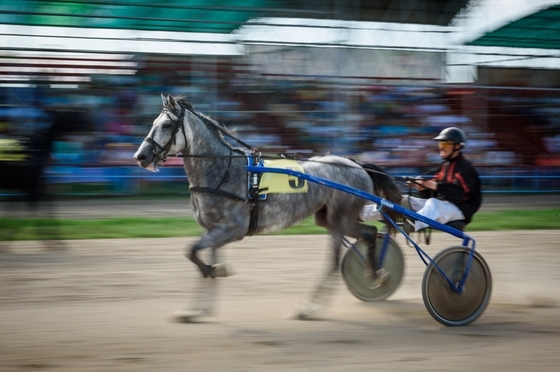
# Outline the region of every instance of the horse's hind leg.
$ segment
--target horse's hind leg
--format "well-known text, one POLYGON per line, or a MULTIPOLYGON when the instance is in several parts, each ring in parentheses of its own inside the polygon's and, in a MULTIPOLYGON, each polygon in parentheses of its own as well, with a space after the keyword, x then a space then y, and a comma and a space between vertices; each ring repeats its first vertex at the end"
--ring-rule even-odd
POLYGON ((383 268, 379 268, 379 265, 377 257, 377 235, 378 229, 374 226, 364 224, 357 222, 355 228, 350 236, 357 239, 362 240, 368 245, 366 272, 363 274, 371 280, 370 287, 376 287, 380 286, 388 279, 388 273, 383 268))
MULTIPOLYGON (((347 231, 347 235, 353 238, 364 241, 368 245, 367 266, 367 271, 363 274, 372 280, 371 286, 380 286, 387 279, 386 272, 382 269, 378 269, 378 262, 376 253, 377 237, 378 229, 374 226, 364 224, 355 219, 347 219, 345 231, 347 231)), ((330 230, 328 226, 341 226, 344 221, 338 221, 335 223, 329 220, 328 212, 327 208, 324 208, 315 213, 315 221, 317 225, 325 227, 330 230)), ((339 261, 335 261, 337 269, 339 261)), ((337 249, 340 250, 340 245, 337 249)))
POLYGON ((329 302, 339 280, 340 249, 342 244, 343 234, 332 234, 333 260, 325 275, 323 277, 321 281, 312 294, 310 299, 302 302, 298 304, 296 316, 299 319, 311 319, 315 317, 319 311, 323 309, 329 302))
POLYGON ((341 228, 344 224, 340 219, 334 220, 333 215, 329 216, 326 207, 315 213, 315 223, 320 226, 326 227, 329 231, 331 235, 332 259, 330 266, 308 301, 306 300, 298 304, 296 315, 297 319, 310 319, 315 317, 319 311, 323 309, 328 303, 331 298, 339 278, 340 254, 341 247, 344 235, 341 228))
POLYGON ((312 319, 315 318, 320 311, 328 304, 336 287, 336 285, 339 281, 339 276, 337 272, 329 272, 324 277, 313 293, 310 299, 303 301, 297 305, 295 318, 302 320, 312 319))

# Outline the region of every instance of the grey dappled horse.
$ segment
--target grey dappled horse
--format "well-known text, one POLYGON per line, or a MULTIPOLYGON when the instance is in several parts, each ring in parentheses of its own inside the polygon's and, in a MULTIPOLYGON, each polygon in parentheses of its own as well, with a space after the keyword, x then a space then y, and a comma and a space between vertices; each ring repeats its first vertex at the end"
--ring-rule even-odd
MULTIPOLYGON (((310 215, 314 215, 316 224, 327 229, 332 238, 333 259, 328 272, 310 299, 300 306, 299 318, 310 317, 327 302, 339 268, 341 247, 344 236, 365 240, 370 248, 368 256, 369 267, 376 267, 375 248, 377 229, 359 222, 358 215, 367 200, 309 181, 307 193, 269 194, 267 200, 256 203, 256 211, 251 211, 253 203, 248 202, 248 173, 245 168, 249 157, 256 154, 248 149, 234 147, 225 140, 224 135, 236 139, 226 128, 203 114, 197 112, 185 98, 162 95, 163 109, 134 156, 139 166, 154 171, 158 171, 158 164, 170 155, 182 154, 191 190, 191 205, 196 222, 206 230, 198 242, 186 252, 186 256, 199 267, 202 277, 191 308, 175 313, 184 321, 211 313, 215 295, 217 277, 228 276, 224 266, 218 264, 216 250, 229 243, 241 240, 248 235, 276 232, 300 223, 310 215), (205 248, 212 248, 211 263, 207 264, 197 254, 205 248)), ((391 178, 372 164, 359 164, 347 158, 328 155, 314 157, 300 163, 306 173, 373 193, 396 203, 400 203, 401 193, 391 178)), ((380 285, 387 273, 370 269, 365 275, 369 275, 373 285, 380 285)))

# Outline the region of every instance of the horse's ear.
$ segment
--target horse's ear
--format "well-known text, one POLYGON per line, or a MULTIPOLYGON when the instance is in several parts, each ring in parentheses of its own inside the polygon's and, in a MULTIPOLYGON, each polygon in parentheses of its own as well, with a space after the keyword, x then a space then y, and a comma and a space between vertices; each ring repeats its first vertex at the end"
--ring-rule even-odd
POLYGON ((164 107, 168 105, 169 104, 168 99, 163 95, 165 94, 161 94, 162 102, 164 107))
POLYGON ((173 108, 177 109, 178 107, 177 103, 176 102, 172 95, 169 94, 167 97, 169 103, 173 108))

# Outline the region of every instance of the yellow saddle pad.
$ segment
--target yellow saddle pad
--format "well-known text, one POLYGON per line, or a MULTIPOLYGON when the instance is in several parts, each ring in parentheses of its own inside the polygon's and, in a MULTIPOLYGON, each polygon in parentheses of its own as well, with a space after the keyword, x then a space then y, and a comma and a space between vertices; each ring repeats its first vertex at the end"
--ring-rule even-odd
MULTIPOLYGON (((275 173, 268 173, 264 172, 261 177, 259 187, 263 194, 278 193, 306 193, 308 190, 308 185, 307 181, 291 175, 275 173)), ((296 160, 286 159, 276 159, 272 160, 264 160, 263 162, 265 167, 289 169, 303 173, 305 173, 303 168, 296 160)))

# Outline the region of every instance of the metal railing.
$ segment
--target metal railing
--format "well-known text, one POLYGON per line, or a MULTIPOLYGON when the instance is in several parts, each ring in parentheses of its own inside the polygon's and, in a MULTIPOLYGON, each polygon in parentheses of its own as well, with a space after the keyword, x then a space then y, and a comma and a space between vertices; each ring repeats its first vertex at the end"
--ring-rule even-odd
MULTIPOLYGON (((48 168, 45 175, 49 194, 60 196, 133 196, 158 195, 189 194, 188 187, 188 180, 182 167, 163 167, 159 173, 155 174, 135 166, 94 166, 90 167, 72 166, 53 166, 48 168)), ((536 167, 534 168, 484 169, 481 178, 484 194, 548 194, 560 193, 560 168, 536 167)), ((388 172, 394 176, 414 177, 421 172, 415 173, 409 167, 400 172, 398 168, 393 168, 388 172)), ((8 197, 12 195, 22 195, 20 191, 0 190, 0 197, 8 197)), ((403 192, 407 191, 403 183, 403 192)))
MULTIPOLYGON (((51 167, 47 172, 47 182, 49 186, 56 193, 71 195, 83 194, 132 195, 141 195, 150 189, 175 190, 179 193, 188 193, 188 180, 182 167, 172 167, 162 168, 158 174, 154 174, 137 167, 118 166, 116 167, 51 167), (74 186, 87 185, 94 186, 88 191, 76 191, 74 186)), ((531 168, 525 169, 487 170, 481 177, 484 193, 519 194, 525 194, 560 193, 560 170, 556 168, 531 168)), ((393 169, 390 174, 397 175, 397 170, 393 169)))

